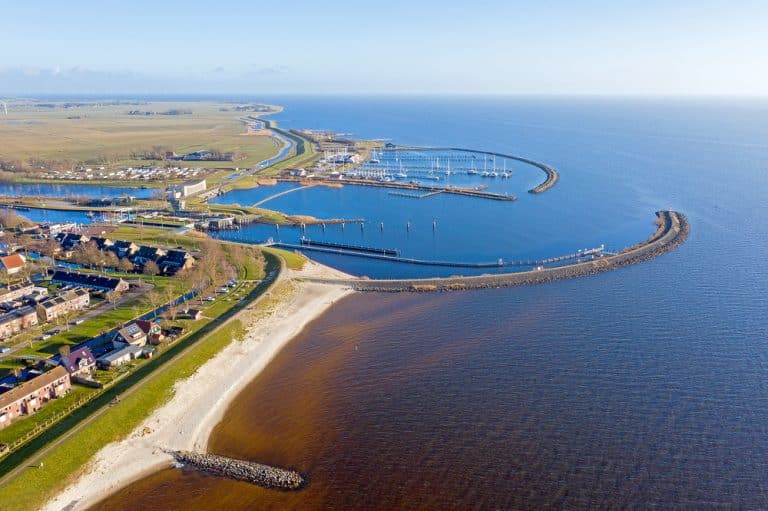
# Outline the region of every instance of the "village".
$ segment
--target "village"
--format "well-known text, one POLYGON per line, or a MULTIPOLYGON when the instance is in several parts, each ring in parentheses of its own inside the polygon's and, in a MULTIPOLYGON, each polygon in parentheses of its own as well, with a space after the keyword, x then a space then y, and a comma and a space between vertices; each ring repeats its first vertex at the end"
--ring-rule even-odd
POLYGON ((199 250, 145 244, 86 233, 77 225, 59 224, 30 225, 15 217, 16 213, 4 210, 1 221, 5 229, 0 247, 0 334, 0 455, 16 448, 136 369, 181 338, 193 332, 239 300, 243 300, 257 281, 254 274, 240 276, 232 260, 247 268, 245 258, 254 256, 245 248, 234 247, 224 250, 217 242, 206 242, 199 250), (33 424, 24 424, 37 416, 33 424), (252 277, 246 283, 241 277, 252 277))

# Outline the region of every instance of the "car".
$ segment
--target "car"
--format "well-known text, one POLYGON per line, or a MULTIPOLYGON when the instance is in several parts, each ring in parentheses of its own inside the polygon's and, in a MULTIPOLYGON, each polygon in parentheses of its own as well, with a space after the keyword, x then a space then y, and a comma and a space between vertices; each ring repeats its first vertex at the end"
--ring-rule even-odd
POLYGON ((52 335, 48 333, 44 333, 41 337, 40 335, 40 340, 46 340, 52 337, 52 335))
POLYGON ((6 346, 4 346, 0 348, 0 353, 6 353, 10 352, 10 348, 6 346))
POLYGON ((203 299, 205 300, 202 301, 209 302, 215 301, 215 298, 211 296, 209 296, 203 299))

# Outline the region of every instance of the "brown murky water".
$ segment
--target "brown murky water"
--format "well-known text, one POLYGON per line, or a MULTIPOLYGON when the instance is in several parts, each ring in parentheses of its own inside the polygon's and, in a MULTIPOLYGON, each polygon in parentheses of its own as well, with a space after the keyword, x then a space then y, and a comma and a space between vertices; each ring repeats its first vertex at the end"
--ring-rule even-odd
POLYGON ((296 469, 310 477, 308 488, 296 493, 273 491, 196 473, 167 469, 129 486, 96 507, 105 510, 254 510, 633 509, 767 508, 768 499, 764 462, 768 457, 768 407, 755 405, 768 400, 764 369, 768 364, 760 341, 735 343, 714 325, 708 334, 701 328, 707 317, 679 315, 677 291, 659 287, 653 298, 642 303, 626 286, 644 287, 647 273, 626 271, 591 279, 540 287, 433 295, 359 295, 344 300, 295 339, 235 401, 211 438, 211 452, 296 469))

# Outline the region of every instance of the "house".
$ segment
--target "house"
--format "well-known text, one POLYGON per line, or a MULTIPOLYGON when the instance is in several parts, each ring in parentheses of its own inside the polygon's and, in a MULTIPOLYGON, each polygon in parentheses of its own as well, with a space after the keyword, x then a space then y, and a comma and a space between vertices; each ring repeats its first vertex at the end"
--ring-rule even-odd
POLYGON ((89 377, 96 365, 96 360, 91 350, 87 347, 83 347, 70 352, 67 356, 62 356, 59 363, 61 367, 64 367, 71 377, 89 377))
POLYGON ((152 344, 159 344, 164 338, 163 334, 162 329, 159 324, 153 321, 143 320, 137 320, 136 323, 138 326, 145 334, 149 343, 152 344))
POLYGON ((71 312, 84 309, 88 307, 90 303, 90 296, 87 290, 78 287, 77 289, 65 291, 56 296, 49 297, 37 303, 36 310, 40 321, 47 322, 67 314, 71 312))
POLYGON ((114 338, 114 342, 127 344, 135 346, 142 346, 146 345, 148 339, 147 334, 138 324, 134 322, 117 331, 114 338))
POLYGON ((164 256, 159 259, 158 264, 162 273, 171 275, 181 270, 189 268, 194 264, 194 257, 188 252, 181 250, 169 250, 164 256))
POLYGON ((0 269, 9 275, 13 275, 21 271, 25 267, 26 261, 23 255, 15 253, 7 256, 0 257, 0 269))
POLYGON ((114 245, 114 241, 104 237, 91 237, 91 241, 95 243, 97 247, 101 251, 108 250, 114 245))
MULTIPOLYGON (((69 233, 65 233, 59 240, 62 247, 65 251, 69 251, 73 249, 79 245, 79 244, 88 242, 91 238, 89 236, 82 234, 69 233)), ((59 237, 57 235, 57 240, 59 237)))
POLYGON ((30 293, 24 296, 23 298, 27 303, 31 305, 36 304, 49 296, 49 290, 44 287, 40 287, 34 286, 30 293))
POLYGON ((34 413, 51 400, 65 395, 70 389, 71 384, 69 374, 64 367, 58 366, 52 370, 35 377, 15 387, 0 395, 0 429, 9 425, 18 417, 34 413))
POLYGON ((129 286, 128 282, 120 278, 81 273, 64 270, 56 270, 53 275, 50 282, 64 286, 82 287, 93 290, 107 292, 123 292, 128 290, 129 286))
POLYGON ((110 248, 110 249, 114 251, 119 258, 129 257, 129 258, 139 250, 139 246, 132 242, 120 240, 116 240, 110 248))
POLYGON ((14 301, 31 294, 34 292, 35 288, 34 284, 29 281, 24 281, 0 288, 0 302, 10 301, 14 301))
POLYGON ((156 352, 156 349, 150 346, 135 346, 123 344, 121 348, 115 350, 108 353, 97 359, 97 366, 103 369, 106 369, 126 364, 132 360, 139 358, 152 358, 156 352))
POLYGON ((65 223, 61 224, 58 223, 54 224, 49 224, 43 227, 43 232, 47 232, 50 237, 54 237, 65 231, 71 230, 76 228, 78 226, 74 223, 65 223))
POLYGON ((34 307, 28 306, 22 306, 0 315, 0 338, 7 338, 25 329, 38 324, 38 315, 34 307))
POLYGON ((187 319, 198 320, 202 318, 202 311, 198 309, 186 309, 188 310, 184 311, 183 316, 187 319))
POLYGON ((136 253, 132 256, 131 261, 138 266, 142 266, 151 261, 156 263, 168 252, 157 247, 145 246, 142 245, 136 253))

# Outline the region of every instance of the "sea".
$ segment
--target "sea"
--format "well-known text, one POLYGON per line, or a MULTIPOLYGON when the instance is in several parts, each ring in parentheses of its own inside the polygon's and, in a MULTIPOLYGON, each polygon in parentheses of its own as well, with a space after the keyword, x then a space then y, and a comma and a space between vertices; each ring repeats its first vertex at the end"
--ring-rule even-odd
MULTIPOLYGON (((524 192, 541 179, 536 170, 513 164, 517 201, 494 203, 442 195, 425 199, 395 198, 378 189, 355 192, 353 188, 295 191, 274 200, 275 208, 324 218, 365 216, 368 244, 399 248, 412 256, 474 260, 534 257, 602 244, 616 249, 646 238, 653 230, 654 211, 672 208, 687 215, 691 230, 687 243, 655 260, 595 276, 528 287, 435 294, 362 294, 340 301, 293 340, 231 406, 210 439, 211 452, 300 470, 310 482, 300 493, 267 490, 186 470, 166 469, 124 488, 94 508, 109 510, 231 509, 492 510, 541 509, 768 509, 768 300, 768 101, 759 99, 445 97, 308 97, 252 98, 286 107, 275 119, 284 127, 324 129, 406 145, 465 147, 532 158, 557 168, 562 178, 552 190, 536 196, 524 192), (402 237, 407 221, 412 221, 411 239, 402 237)), ((317 254, 316 259, 361 276, 429 276, 434 269, 317 254)))

